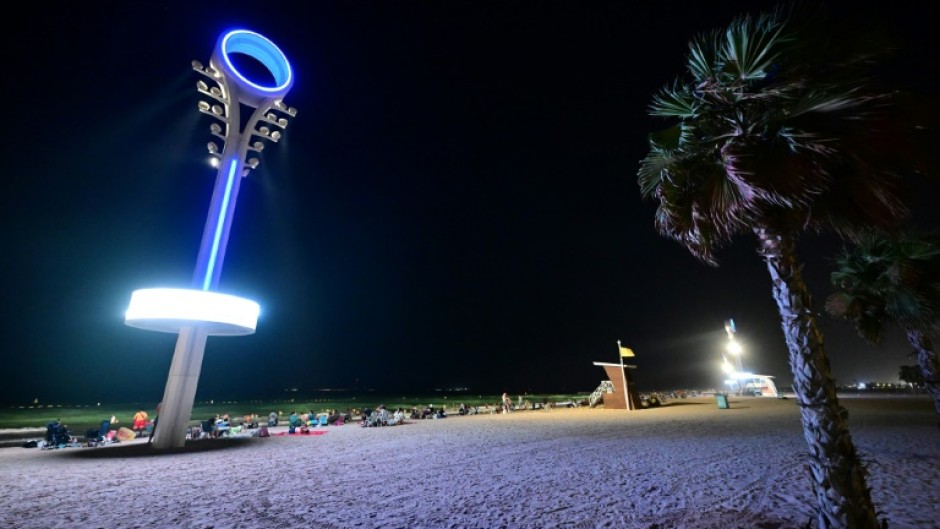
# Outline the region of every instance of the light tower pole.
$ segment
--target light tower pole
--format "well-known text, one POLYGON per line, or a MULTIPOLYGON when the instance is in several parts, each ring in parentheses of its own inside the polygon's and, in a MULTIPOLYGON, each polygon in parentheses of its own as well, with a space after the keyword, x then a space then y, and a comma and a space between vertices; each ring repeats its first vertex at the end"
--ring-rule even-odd
POLYGON ((733 318, 725 321, 725 329, 729 340, 726 349, 735 360, 736 370, 733 375, 739 393, 742 389, 741 377, 743 376, 743 365, 741 357, 742 351, 742 346, 735 340, 736 328, 733 318))
POLYGON ((208 99, 198 102, 198 110, 214 118, 209 131, 224 143, 222 148, 212 140, 207 146, 218 171, 190 289, 142 289, 134 292, 125 317, 125 324, 150 330, 179 333, 152 444, 159 449, 183 447, 191 414, 208 336, 231 336, 251 334, 255 331, 260 307, 253 301, 216 292, 218 286, 241 180, 260 163, 257 157, 247 158, 250 152, 260 152, 267 141, 278 142, 290 117, 296 116, 296 110, 283 104, 283 97, 289 92, 294 80, 291 66, 279 48, 260 34, 245 30, 233 30, 220 35, 207 68, 198 61, 192 63, 193 69, 207 78, 197 82, 197 91, 208 99), (274 80, 273 84, 253 81, 239 71, 231 58, 239 54, 254 59, 266 68, 274 80), (243 119, 242 110, 251 112, 243 119))
POLYGON ((739 373, 743 373, 743 364, 741 359, 742 347, 735 337, 736 333, 736 328, 733 318, 725 321, 725 327, 729 340, 727 347, 728 352, 735 358, 737 371, 739 373))

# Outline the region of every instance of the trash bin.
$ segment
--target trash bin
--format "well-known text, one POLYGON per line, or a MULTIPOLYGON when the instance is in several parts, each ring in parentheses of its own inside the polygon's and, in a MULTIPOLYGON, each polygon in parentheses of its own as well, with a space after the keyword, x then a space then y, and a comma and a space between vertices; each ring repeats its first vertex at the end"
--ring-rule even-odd
POLYGON ((716 396, 717 405, 719 409, 729 409, 729 404, 727 394, 720 394, 719 392, 716 396))

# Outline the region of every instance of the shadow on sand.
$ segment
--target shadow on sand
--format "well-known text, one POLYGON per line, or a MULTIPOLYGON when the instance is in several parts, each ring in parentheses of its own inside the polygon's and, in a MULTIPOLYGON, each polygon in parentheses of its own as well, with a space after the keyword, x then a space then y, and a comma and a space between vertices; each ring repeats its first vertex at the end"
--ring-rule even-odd
MULTIPOLYGON (((674 401, 671 400, 659 407, 689 406, 690 405, 694 406, 707 405, 714 403, 699 402, 691 401, 684 401, 680 400, 674 401)), ((651 408, 643 408, 646 409, 653 409, 651 408)))
POLYGON ((256 438, 232 438, 193 440, 186 441, 185 446, 177 448, 163 449, 157 449, 151 444, 143 442, 88 448, 68 452, 62 456, 84 459, 101 459, 147 457, 173 455, 187 453, 202 452, 243 448, 249 446, 256 438))

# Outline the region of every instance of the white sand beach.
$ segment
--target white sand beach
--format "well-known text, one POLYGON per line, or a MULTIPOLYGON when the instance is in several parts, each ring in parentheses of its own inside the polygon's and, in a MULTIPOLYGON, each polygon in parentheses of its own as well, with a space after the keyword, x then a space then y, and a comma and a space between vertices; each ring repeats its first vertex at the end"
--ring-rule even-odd
MULTIPOLYGON (((777 529, 806 527, 812 516, 813 502, 805 468, 807 449, 794 399, 731 398, 731 409, 718 409, 713 399, 678 399, 663 407, 632 412, 581 408, 421 420, 394 427, 362 428, 355 424, 327 428, 324 435, 294 436, 190 442, 183 451, 157 454, 141 440, 104 447, 49 450, 10 448, 0 449, 0 527, 11 529, 86 528, 341 528, 478 529, 715 528, 777 529)), ((869 467, 873 501, 893 529, 940 527, 940 430, 930 401, 925 398, 844 399, 855 444, 869 467)))

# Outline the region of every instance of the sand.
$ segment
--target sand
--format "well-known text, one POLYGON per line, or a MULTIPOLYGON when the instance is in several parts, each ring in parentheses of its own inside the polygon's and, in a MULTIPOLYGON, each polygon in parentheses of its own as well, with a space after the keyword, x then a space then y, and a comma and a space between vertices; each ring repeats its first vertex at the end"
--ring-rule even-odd
MULTIPOLYGON (((362 428, 354 424, 325 428, 327 434, 192 442, 179 452, 157 454, 140 439, 108 447, 49 449, 0 448, 0 527, 12 529, 49 528, 428 528, 578 528, 801 528, 811 521, 813 506, 805 465, 807 451, 794 399, 731 398, 731 409, 718 409, 713 399, 681 399, 660 408, 631 412, 584 408, 420 420, 394 427, 362 428)), ((930 401, 924 398, 844 399, 855 444, 869 466, 873 502, 892 528, 940 528, 940 431, 930 401)))

